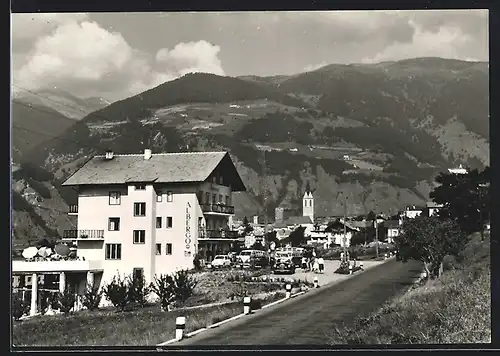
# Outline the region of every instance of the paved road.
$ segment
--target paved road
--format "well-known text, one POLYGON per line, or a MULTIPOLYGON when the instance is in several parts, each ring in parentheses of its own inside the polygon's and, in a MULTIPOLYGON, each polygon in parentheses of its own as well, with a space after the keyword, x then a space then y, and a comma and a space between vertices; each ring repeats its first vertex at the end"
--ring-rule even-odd
POLYGON ((245 316, 171 345, 173 346, 190 345, 271 345, 302 344, 327 345, 329 339, 328 335, 334 324, 341 325, 352 322, 356 316, 367 316, 400 290, 411 283, 420 273, 420 263, 412 261, 404 264, 393 259, 333 285, 319 288, 268 309, 262 309, 249 316, 245 316))

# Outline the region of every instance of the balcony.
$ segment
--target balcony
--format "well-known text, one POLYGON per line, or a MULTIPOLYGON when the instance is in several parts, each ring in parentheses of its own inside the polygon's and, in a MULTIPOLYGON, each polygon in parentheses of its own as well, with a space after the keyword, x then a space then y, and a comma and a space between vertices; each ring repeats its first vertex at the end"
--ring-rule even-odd
POLYGON ((91 241, 99 241, 104 240, 104 230, 64 230, 62 240, 75 240, 82 241, 86 240, 91 241))
POLYGON ((69 208, 68 215, 77 215, 78 213, 78 205, 76 204, 73 204, 69 205, 69 208))
POLYGON ((233 215, 234 213, 234 206, 225 205, 221 204, 200 204, 201 208, 204 213, 222 214, 225 215, 233 215))
POLYGON ((230 230, 206 230, 200 229, 199 232, 199 239, 237 239, 238 237, 238 231, 230 230))

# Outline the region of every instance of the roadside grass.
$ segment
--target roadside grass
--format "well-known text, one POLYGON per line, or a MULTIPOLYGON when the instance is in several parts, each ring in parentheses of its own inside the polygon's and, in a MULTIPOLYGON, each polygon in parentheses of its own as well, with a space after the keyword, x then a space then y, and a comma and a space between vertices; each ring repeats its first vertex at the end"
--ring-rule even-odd
MULTIPOLYGON (((36 317, 14 323, 13 338, 13 345, 18 346, 109 346, 131 345, 142 346, 146 345, 153 346, 171 339, 175 338, 175 319, 179 316, 186 316, 186 333, 197 330, 239 314, 243 313, 243 305, 239 302, 203 308, 165 312, 157 306, 122 313, 112 310, 84 311, 68 316, 60 315, 36 317)), ((252 304, 255 309, 284 297, 284 292, 277 292, 255 300, 252 304)))
POLYGON ((456 260, 448 257, 445 270, 441 278, 427 281, 418 286, 413 286, 395 298, 377 312, 366 318, 358 318, 352 326, 335 327, 331 335, 330 344, 418 344, 441 343, 491 343, 491 310, 490 259, 489 236, 481 243, 478 234, 474 234, 467 247, 456 260))

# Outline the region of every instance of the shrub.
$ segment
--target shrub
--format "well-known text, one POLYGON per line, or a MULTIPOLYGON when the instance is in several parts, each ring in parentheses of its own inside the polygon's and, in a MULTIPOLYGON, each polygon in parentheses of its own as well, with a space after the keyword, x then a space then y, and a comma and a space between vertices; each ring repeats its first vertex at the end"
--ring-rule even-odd
POLYGON ((150 288, 158 297, 160 301, 160 305, 162 309, 170 311, 172 303, 176 300, 176 293, 175 282, 174 278, 170 275, 160 275, 159 277, 155 276, 153 281, 150 286, 150 288))
POLYGON ((51 293, 47 291, 41 291, 40 296, 40 309, 39 311, 41 315, 44 315, 46 312, 50 304, 49 300, 50 296, 51 293))
POLYGON ((97 288, 89 284, 87 284, 84 295, 83 294, 83 299, 82 303, 88 310, 93 311, 98 309, 100 304, 103 292, 97 286, 97 288))
POLYGON ((192 295, 195 288, 197 284, 196 280, 185 270, 182 270, 175 273, 173 278, 175 283, 175 292, 176 300, 182 303, 186 301, 192 295))
POLYGON ((28 306, 26 302, 22 297, 22 293, 18 292, 12 295, 12 315, 16 321, 17 320, 18 320, 25 314, 29 311, 28 306))
POLYGON ((130 302, 129 297, 129 290, 130 286, 127 278, 122 278, 118 275, 113 277, 112 281, 103 288, 103 292, 105 296, 113 305, 116 308, 123 312, 130 302))
POLYGON ((50 293, 49 298, 49 304, 51 308, 51 309, 55 310, 60 308, 59 297, 59 293, 50 293))
POLYGON ((59 308, 62 313, 67 314, 69 313, 74 306, 76 299, 76 297, 72 290, 67 285, 63 293, 59 293, 58 300, 59 298, 59 308))
POLYGON ((142 308, 146 306, 147 302, 147 297, 149 293, 149 289, 145 282, 144 276, 139 277, 135 277, 130 280, 128 292, 128 298, 130 302, 141 307, 142 308))

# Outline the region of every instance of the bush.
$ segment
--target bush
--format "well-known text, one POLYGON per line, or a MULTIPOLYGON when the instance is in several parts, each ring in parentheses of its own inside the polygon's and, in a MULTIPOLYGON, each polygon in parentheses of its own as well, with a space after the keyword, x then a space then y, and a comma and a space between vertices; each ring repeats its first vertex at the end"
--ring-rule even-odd
POLYGON ((102 292, 103 291, 98 288, 94 287, 89 284, 87 284, 82 303, 88 310, 93 311, 98 309, 101 301, 102 296, 102 292))
POLYGON ((44 315, 46 312, 50 304, 49 298, 51 293, 47 291, 41 291, 40 296, 40 309, 39 311, 41 315, 44 315))
POLYGON ((12 295, 12 316, 13 316, 15 320, 19 320, 23 315, 29 312, 29 306, 28 306, 26 301, 22 299, 22 293, 18 292, 12 295))
POLYGON ((55 310, 60 308, 59 299, 59 293, 50 293, 49 298, 49 304, 51 308, 51 309, 55 310))
POLYGON ((112 281, 103 288, 103 292, 105 296, 113 305, 116 308, 123 312, 130 302, 129 297, 129 290, 130 286, 127 278, 122 279, 119 275, 113 277, 112 281))
POLYGON ((175 273, 173 278, 175 283, 175 292, 176 300, 182 303, 186 301, 192 295, 195 288, 197 284, 196 280, 185 270, 182 270, 175 273))
POLYGON ((142 308, 146 306, 147 302, 147 297, 149 293, 149 289, 145 282, 144 276, 139 277, 133 277, 130 281, 128 292, 128 298, 130 302, 141 307, 142 308))
POLYGON ((63 293, 59 293, 58 299, 59 301, 59 307, 60 311, 64 314, 68 314, 74 306, 74 305, 76 301, 76 297, 72 290, 67 285, 63 293))
POLYGON ((150 286, 150 288, 158 297, 160 301, 161 309, 170 311, 172 303, 176 300, 176 293, 175 282, 174 278, 170 275, 160 275, 159 277, 155 276, 153 281, 150 286))

